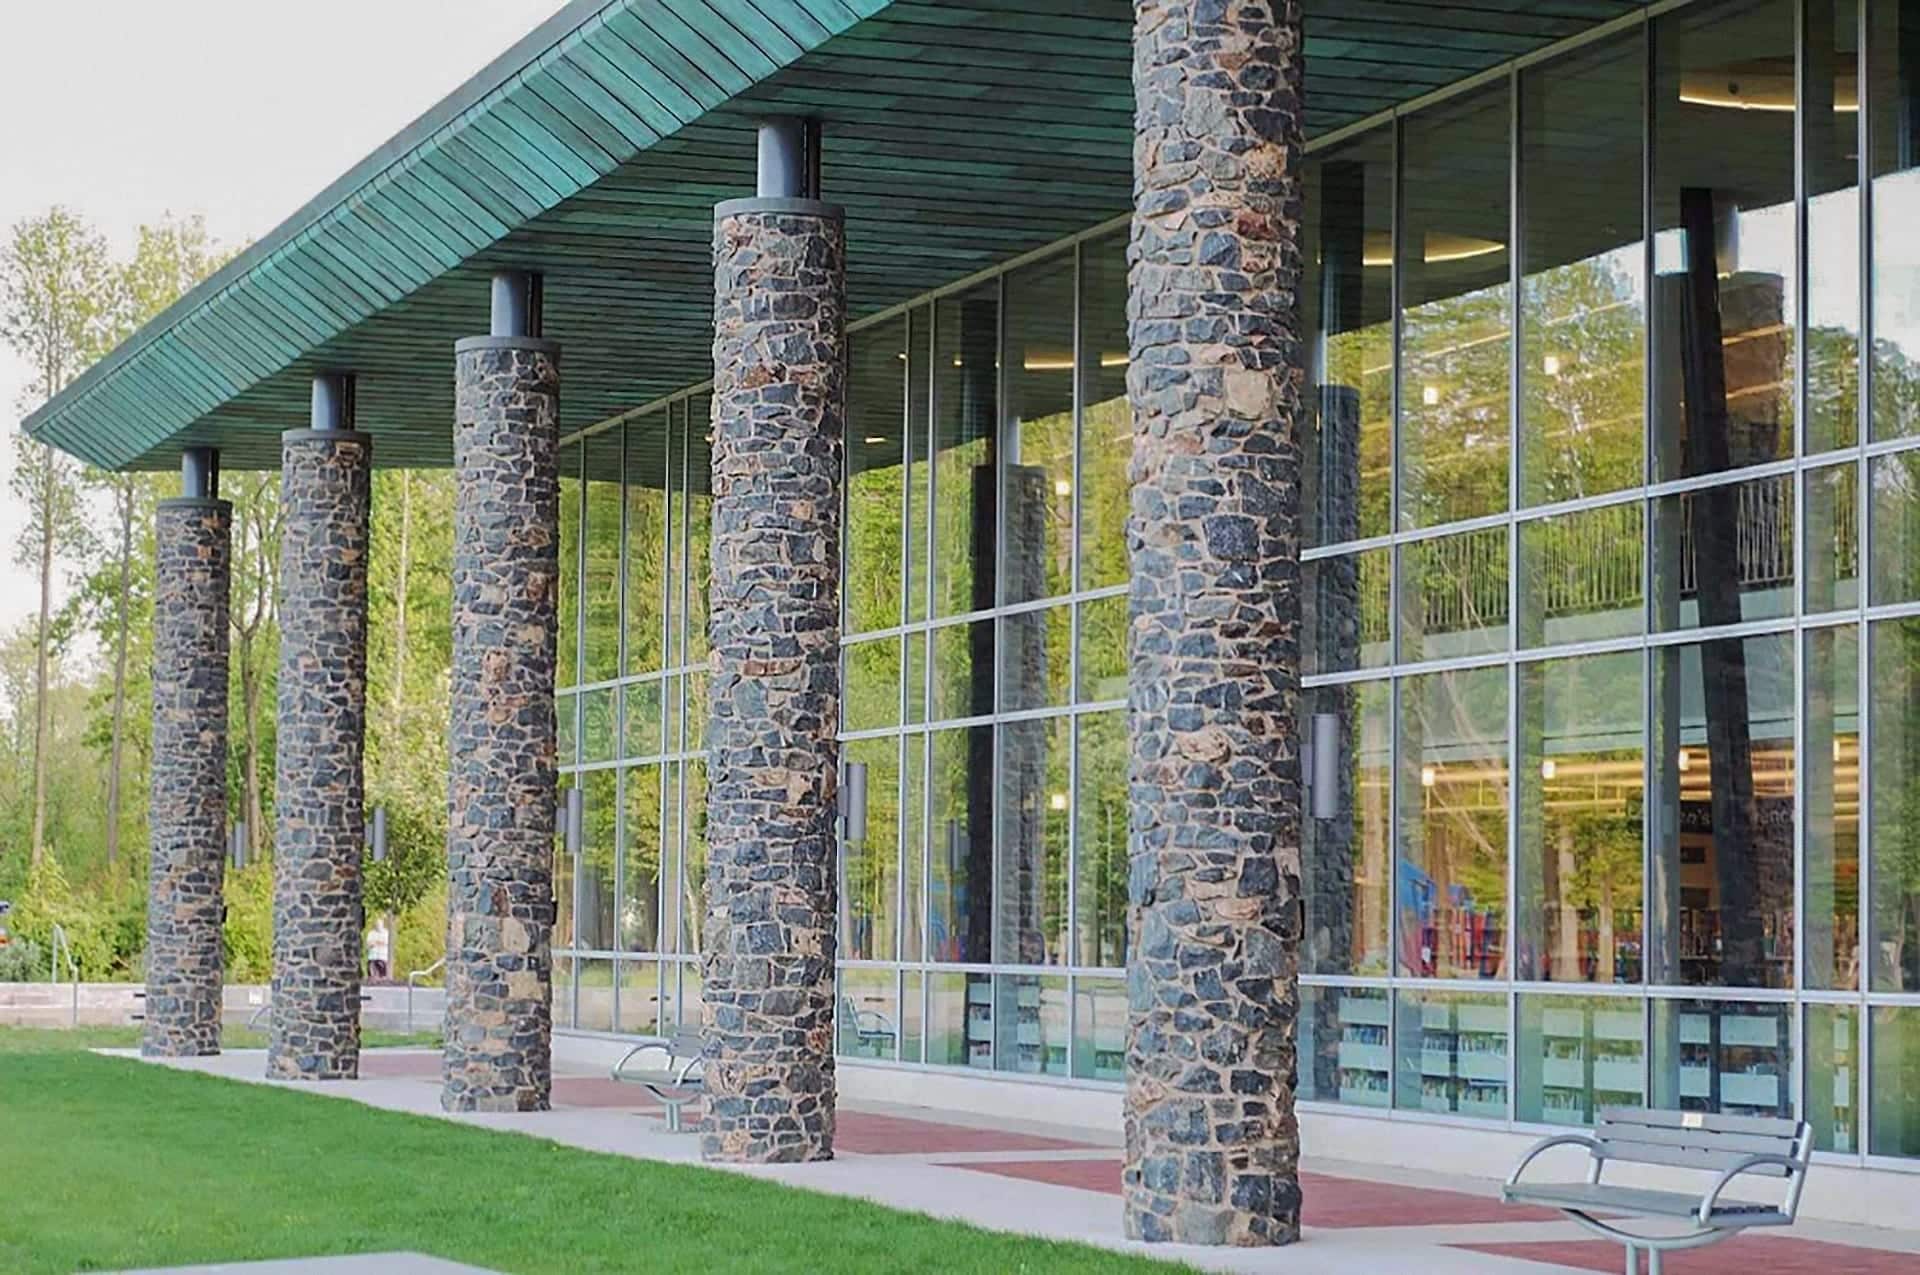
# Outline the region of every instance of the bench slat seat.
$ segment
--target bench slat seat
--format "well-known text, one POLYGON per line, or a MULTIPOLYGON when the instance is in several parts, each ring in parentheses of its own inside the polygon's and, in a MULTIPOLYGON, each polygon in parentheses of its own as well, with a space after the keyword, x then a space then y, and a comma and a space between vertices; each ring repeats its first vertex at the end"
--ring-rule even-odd
POLYGON ((668 1132, 682 1131, 681 1108, 703 1096, 703 1039, 699 1028, 686 1027, 679 1030, 670 1038, 656 1038, 637 1043, 611 1070, 611 1078, 618 1082, 638 1084, 647 1089, 664 1106, 668 1132), (648 1055, 638 1066, 628 1067, 629 1062, 642 1055, 648 1055))
MULTIPOLYGON (((1702 1199, 1696 1194, 1598 1184, 1541 1182, 1522 1184, 1508 1194, 1514 1202, 1601 1212, 1620 1212, 1659 1217, 1695 1218, 1702 1199)), ((1774 1205, 1733 1200, 1717 1201, 1710 1215, 1711 1219, 1737 1219, 1740 1226, 1789 1224, 1791 1220, 1774 1205)))

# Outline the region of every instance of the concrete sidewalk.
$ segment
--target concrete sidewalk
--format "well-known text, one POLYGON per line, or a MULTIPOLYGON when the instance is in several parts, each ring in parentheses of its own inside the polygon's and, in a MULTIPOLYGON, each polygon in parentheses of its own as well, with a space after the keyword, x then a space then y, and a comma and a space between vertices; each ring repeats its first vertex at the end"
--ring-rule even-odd
MULTIPOLYGON (((1003 1231, 1085 1243, 1219 1271, 1375 1275, 1536 1275, 1623 1268, 1622 1250, 1545 1211, 1499 1204, 1495 1182, 1311 1160, 1301 1175, 1306 1202, 1303 1243, 1286 1249, 1226 1250, 1129 1243, 1120 1232, 1119 1152, 1113 1130, 984 1119, 971 1113, 842 1100, 834 1162, 801 1165, 713 1167, 1003 1231)), ((439 1108, 439 1053, 384 1049, 363 1054, 362 1080, 319 1084, 265 1080, 263 1052, 245 1051, 158 1064, 544 1139, 592 1151, 670 1163, 699 1164, 698 1137, 666 1133, 659 1108, 644 1091, 577 1068, 557 1067, 553 1110, 544 1113, 448 1114, 439 1108)), ((1920 1269, 1920 1234, 1802 1223, 1790 1236, 1756 1236, 1667 1258, 1668 1275, 1746 1275, 1750 1271, 1911 1275, 1920 1269)))

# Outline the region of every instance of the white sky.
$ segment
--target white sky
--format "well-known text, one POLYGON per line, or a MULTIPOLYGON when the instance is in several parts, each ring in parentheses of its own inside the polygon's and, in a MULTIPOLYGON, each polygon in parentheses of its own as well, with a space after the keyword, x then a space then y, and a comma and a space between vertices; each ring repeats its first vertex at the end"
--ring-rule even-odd
MULTIPOLYGON (((56 0, 13 0, 5 5, 7 66, 0 87, 0 229, 58 203, 71 207, 106 234, 117 253, 130 253, 136 227, 166 214, 204 214, 211 235, 229 247, 257 239, 552 13, 562 0, 56 0)), ((32 574, 12 566, 10 550, 22 531, 19 511, 0 496, 0 630, 10 629, 38 605, 32 574)), ((16 431, 27 373, 9 352, 0 352, 0 427, 16 431)), ((0 449, 0 466, 11 466, 10 449, 0 449)))

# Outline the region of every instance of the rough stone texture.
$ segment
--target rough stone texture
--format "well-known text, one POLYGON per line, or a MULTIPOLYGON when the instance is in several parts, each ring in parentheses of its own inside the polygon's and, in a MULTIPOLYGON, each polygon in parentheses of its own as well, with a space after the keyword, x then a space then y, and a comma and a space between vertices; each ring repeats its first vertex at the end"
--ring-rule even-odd
POLYGON ((1297 1239, 1300 1207, 1293 1037, 1301 924, 1297 731, 1300 358, 1294 291, 1299 283, 1302 34, 1300 0, 1135 0, 1136 148, 1129 315, 1135 438, 1132 464, 1130 949, 1124 1202, 1126 1232, 1140 1240, 1263 1246, 1297 1239))
POLYGON ((297 430, 283 435, 282 540, 279 580, 280 655, 277 717, 272 991, 267 1075, 285 1079, 352 1079, 358 1076, 364 831, 363 759, 366 705, 367 575, 372 439, 358 432, 297 430))
POLYGON ((830 1159, 834 1133, 835 814, 839 752, 839 523, 845 387, 844 228, 838 208, 789 200, 722 205, 716 214, 710 724, 708 859, 704 997, 709 1116, 702 1151, 709 1160, 768 1162, 830 1159))
POLYGON ((551 1002, 556 764, 555 703, 558 566, 558 347, 531 338, 477 338, 458 343, 456 388, 453 655, 451 682, 448 991, 442 1106, 450 1111, 545 1111, 551 1096, 551 1002))
POLYGON ((152 677, 152 736, 147 973, 143 1053, 161 1058, 219 1053, 221 1025, 223 877, 226 847, 226 818, 231 504, 217 500, 175 499, 158 502, 155 524, 156 558, 152 677))

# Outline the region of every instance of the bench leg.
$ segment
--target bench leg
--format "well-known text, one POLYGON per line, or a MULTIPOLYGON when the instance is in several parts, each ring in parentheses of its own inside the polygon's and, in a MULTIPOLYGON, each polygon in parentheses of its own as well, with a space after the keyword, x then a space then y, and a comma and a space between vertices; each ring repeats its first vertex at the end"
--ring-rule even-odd
POLYGON ((1660 1249, 1652 1247, 1649 1251, 1648 1270, 1646 1275, 1662 1275, 1662 1254, 1660 1249))
POLYGON ((1625 1275, 1639 1275, 1638 1248, 1632 1244, 1626 1244, 1625 1249, 1625 1275))

